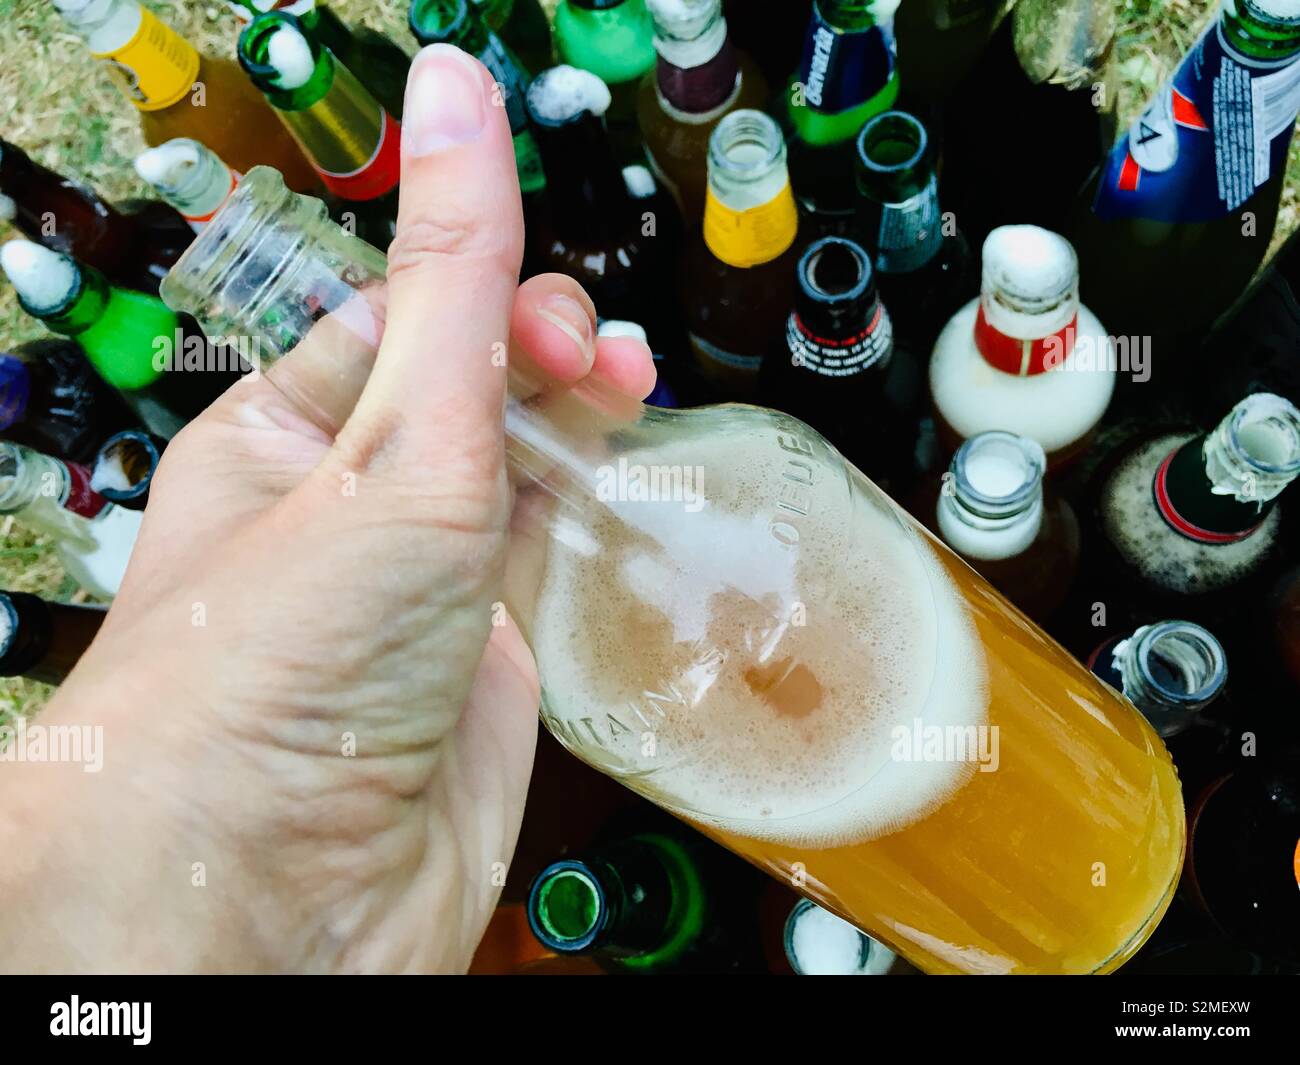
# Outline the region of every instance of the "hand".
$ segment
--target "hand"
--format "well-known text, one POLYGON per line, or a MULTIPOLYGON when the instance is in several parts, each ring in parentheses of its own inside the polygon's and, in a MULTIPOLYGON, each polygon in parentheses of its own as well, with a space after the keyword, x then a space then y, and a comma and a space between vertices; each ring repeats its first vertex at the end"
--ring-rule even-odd
POLYGON ((103 771, 89 775, 74 765, 11 764, 0 775, 0 883, 8 912, 27 915, 0 928, 0 965, 17 970, 464 970, 497 899, 493 864, 509 862, 520 823, 536 734, 539 685, 532 657, 513 624, 494 628, 512 498, 505 470, 502 420, 506 374, 490 355, 508 335, 511 355, 563 384, 594 374, 638 398, 653 387, 654 369, 645 346, 627 339, 595 341, 594 307, 575 281, 551 274, 518 286, 523 225, 510 132, 485 68, 455 49, 435 45, 420 54, 408 83, 399 229, 389 256, 385 336, 360 395, 328 374, 312 375, 312 339, 265 377, 244 379, 173 441, 160 468, 130 570, 100 636, 39 723, 104 726, 103 771))

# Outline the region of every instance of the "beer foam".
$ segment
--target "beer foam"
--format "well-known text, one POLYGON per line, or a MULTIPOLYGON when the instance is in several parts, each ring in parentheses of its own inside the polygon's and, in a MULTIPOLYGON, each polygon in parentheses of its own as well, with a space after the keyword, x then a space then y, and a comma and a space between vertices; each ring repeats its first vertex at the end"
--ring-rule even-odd
POLYGON ((154 148, 149 149, 137 156, 134 161, 135 170, 149 184, 162 191, 176 191, 192 175, 200 160, 200 146, 190 139, 176 138, 154 148))
POLYGON ((1182 594, 1208 593, 1245 577, 1266 555, 1277 538, 1282 513, 1276 506, 1253 535, 1236 543, 1206 545, 1176 533, 1163 519, 1153 499, 1153 481, 1160 463, 1177 446, 1193 438, 1190 434, 1161 436, 1139 447, 1117 467, 1104 487, 1101 500, 1101 517, 1107 538, 1131 567, 1145 580, 1167 590, 1182 594))
POLYGON ((288 24, 283 24, 274 31, 267 42, 267 63, 276 70, 276 83, 281 89, 292 90, 303 86, 310 80, 316 66, 309 43, 299 30, 288 24))
POLYGON ((544 121, 559 123, 572 119, 585 110, 599 117, 607 111, 612 101, 610 90, 600 78, 590 72, 567 65, 558 65, 538 74, 527 90, 527 100, 533 115, 544 121))
POLYGON ((587 536, 553 544, 538 603, 535 639, 547 723, 566 746, 671 809, 709 825, 749 837, 815 847, 855 842, 896 831, 931 812, 959 789, 976 769, 971 762, 896 759, 894 728, 982 725, 987 711, 986 666, 971 620, 928 541, 913 532, 854 470, 850 490, 836 460, 808 462, 769 424, 709 436, 705 445, 689 442, 619 456, 648 468, 678 465, 703 470, 705 505, 693 513, 667 502, 613 502, 583 523, 587 536), (796 483, 813 471, 812 508, 800 521, 796 483), (689 554, 675 553, 661 544, 689 544, 689 554))
POLYGON ((629 194, 635 199, 645 199, 655 196, 658 190, 654 177, 648 168, 640 165, 631 165, 623 168, 622 174, 625 186, 629 194))
POLYGON ((30 241, 15 239, 0 246, 0 265, 27 307, 34 313, 53 313, 61 309, 69 300, 79 284, 79 272, 75 263, 67 256, 30 241))
POLYGON ((1110 401, 1116 380, 1109 354, 1100 369, 1081 362, 1082 341, 1087 337, 1090 360, 1097 361, 1096 352, 1111 352, 1109 339, 1099 320, 1087 307, 1079 306, 1075 346, 1059 366, 1046 372, 1024 376, 1011 375, 990 365, 977 350, 973 333, 980 300, 974 299, 954 314, 937 339, 929 369, 930 392, 939 415, 964 439, 989 430, 1005 430, 1036 440, 1049 454, 1063 449, 1083 438, 1102 417, 1110 401))

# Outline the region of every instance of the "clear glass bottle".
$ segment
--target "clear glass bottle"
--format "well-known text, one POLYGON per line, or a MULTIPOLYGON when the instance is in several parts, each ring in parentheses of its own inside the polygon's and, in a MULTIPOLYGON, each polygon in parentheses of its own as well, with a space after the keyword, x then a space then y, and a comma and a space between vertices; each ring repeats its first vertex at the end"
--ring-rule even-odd
POLYGON ((0 515, 13 515, 23 524, 54 539, 55 550, 69 575, 94 596, 111 600, 117 593, 135 542, 142 515, 116 507, 90 487, 91 471, 77 464, 64 462, 15 444, 0 441, 0 515))
POLYGON ((203 144, 190 138, 176 138, 136 156, 134 164, 139 175, 148 182, 163 199, 178 211, 195 232, 200 231, 234 190, 240 175, 203 144))
MULTIPOLYGON (((1182 859, 1184 824, 1178 780, 1158 738, 1138 712, 1011 607, 962 561, 926 535, 809 427, 777 412, 743 406, 665 412, 587 382, 567 391, 543 389, 513 368, 506 412, 507 460, 519 489, 503 598, 537 657, 546 725, 568 750, 776 876, 801 882, 803 893, 932 972, 1100 972, 1113 970, 1141 945, 1169 903, 1182 859), (926 758, 927 727, 946 737, 984 736, 980 751, 926 758), (1108 890, 1094 887, 1096 862, 1107 865, 1108 890)), ((328 222, 323 204, 289 194, 273 171, 254 170, 174 269, 162 289, 171 306, 193 311, 212 333, 257 335, 275 353, 297 348, 360 384, 371 366, 384 323, 357 291, 383 282, 384 256, 328 222), (347 306, 342 329, 312 332, 316 319, 347 306)), ((340 412, 317 411, 322 424, 335 424, 340 412)))

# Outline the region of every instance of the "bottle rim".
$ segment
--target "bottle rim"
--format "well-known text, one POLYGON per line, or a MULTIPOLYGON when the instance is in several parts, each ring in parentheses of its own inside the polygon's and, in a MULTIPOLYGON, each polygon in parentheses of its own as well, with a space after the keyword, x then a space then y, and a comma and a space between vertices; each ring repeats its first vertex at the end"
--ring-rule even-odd
POLYGON ((870 258, 859 243, 843 237, 830 236, 819 239, 809 246, 800 258, 797 268, 798 279, 805 296, 815 302, 824 305, 839 305, 860 299, 867 294, 873 279, 873 273, 870 258), (817 282, 817 270, 825 261, 829 252, 841 253, 851 258, 856 270, 856 277, 852 285, 834 292, 817 282))
POLYGON ((531 929, 540 942, 557 952, 570 954, 582 953, 589 949, 601 931, 608 908, 608 901, 599 879, 584 862, 567 859, 551 863, 536 876, 530 888, 527 907, 527 916, 531 929), (585 931, 575 935, 562 933, 540 915, 548 913, 547 902, 552 892, 562 884, 577 885, 588 894, 593 915, 585 931))
POLYGON ((1286 399, 1271 393, 1257 393, 1240 402, 1228 417, 1228 437, 1232 448, 1246 464, 1263 473, 1281 475, 1293 475, 1300 472, 1300 411, 1286 399), (1262 421, 1281 422, 1291 437, 1290 459, 1280 463, 1271 462, 1251 451, 1249 443, 1244 439, 1245 430, 1262 421))
POLYGON ((258 15, 243 28, 238 37, 236 50, 239 63, 259 90, 265 93, 287 96, 299 91, 306 86, 288 88, 279 84, 280 71, 265 58, 258 60, 257 55, 269 52, 269 39, 284 26, 291 26, 306 42, 318 72, 323 52, 318 40, 304 30, 298 17, 284 10, 276 9, 258 15))
POLYGON ((111 435, 99 449, 92 473, 92 488, 111 502, 122 503, 137 500, 148 493, 162 453, 161 443, 144 430, 128 429, 111 435), (115 461, 120 467, 129 484, 125 489, 109 486, 97 487, 95 481, 101 463, 115 461))
POLYGON ((1146 626, 1135 634, 1137 642, 1132 652, 1133 667, 1138 671, 1142 688, 1151 693, 1166 707, 1188 711, 1199 710, 1217 695, 1226 681, 1228 670, 1225 652, 1217 638, 1202 626, 1183 620, 1170 620, 1146 626), (1157 657, 1167 660, 1176 658, 1185 678, 1191 672, 1201 680, 1197 687, 1189 691, 1186 687, 1174 688, 1160 680, 1154 669, 1154 662, 1157 657))
POLYGON ((468 29, 471 18, 469 0, 412 0, 408 10, 408 26, 421 46, 459 40, 468 29), (427 14, 436 13, 441 16, 443 12, 450 12, 452 17, 445 23, 440 20, 438 28, 432 29, 424 19, 427 14))
POLYGON ((1041 500, 1043 481, 1047 464, 1044 450, 1038 442, 1028 437, 1002 430, 990 430, 966 439, 951 460, 950 469, 955 485, 954 502, 959 504, 958 511, 965 510, 981 518, 993 520, 1015 517, 1029 510, 1041 500), (976 487, 966 467, 975 455, 990 448, 996 448, 1004 454, 1011 453, 1023 463, 1022 481, 1013 491, 995 496, 976 487))
POLYGON ((900 110, 891 110, 880 113, 867 122, 859 133, 856 144, 858 160, 867 171, 883 175, 892 175, 912 169, 925 158, 928 148, 928 134, 923 124, 913 114, 900 110), (902 132, 914 146, 914 150, 908 158, 888 163, 878 161, 869 154, 869 140, 887 129, 902 132))
MULTIPOLYGON (((791 910, 784 924, 783 933, 783 946, 786 958, 796 975, 815 975, 806 972, 800 964, 794 942, 795 930, 800 920, 807 914, 816 909, 825 909, 808 899, 800 899, 791 910)), ((859 975, 864 974, 872 956, 879 946, 875 940, 854 927, 854 931, 858 933, 860 950, 858 974, 844 973, 840 975, 859 975)))
POLYGON ((757 180, 767 174, 784 157, 785 143, 779 127, 771 116, 754 109, 739 109, 730 113, 720 121, 710 137, 708 160, 709 167, 726 173, 728 177, 737 180, 757 180), (744 161, 732 159, 730 153, 744 144, 751 144, 763 149, 763 157, 744 161))

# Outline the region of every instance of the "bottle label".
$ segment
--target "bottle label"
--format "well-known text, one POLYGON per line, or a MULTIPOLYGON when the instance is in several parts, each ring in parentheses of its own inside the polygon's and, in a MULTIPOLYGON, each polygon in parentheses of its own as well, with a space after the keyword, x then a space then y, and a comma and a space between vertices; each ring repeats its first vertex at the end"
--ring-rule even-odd
POLYGON ((487 45, 478 57, 491 74, 496 84, 497 104, 505 108, 512 133, 516 135, 529 127, 524 97, 526 86, 520 71, 501 41, 495 34, 489 34, 487 45))
POLYGON ((974 341, 982 357, 993 367, 1006 373, 1018 376, 1031 376, 1059 367, 1074 349, 1077 332, 1077 313, 1062 330, 1044 337, 1028 339, 1011 337, 999 331, 988 322, 981 302, 977 315, 974 332, 974 341))
POLYGON ((877 304, 876 311, 870 323, 858 333, 844 338, 830 338, 817 335, 795 313, 788 316, 786 333, 787 345, 794 366, 809 369, 826 377, 850 377, 866 371, 889 354, 892 344, 892 323, 882 304, 877 304))
POLYGON ((710 251, 721 261, 735 267, 746 268, 768 262, 780 256, 795 242, 798 225, 797 210, 788 180, 779 194, 767 203, 744 210, 735 210, 721 201, 710 186, 707 193, 703 225, 704 240, 710 251))
POLYGON ((885 20, 861 30, 842 30, 828 23, 814 3, 798 80, 803 87, 804 105, 822 114, 837 114, 851 110, 869 100, 884 88, 893 76, 895 47, 892 20, 885 20))
POLYGON ((136 107, 144 111, 160 110, 175 104, 192 88, 198 76, 200 60, 198 52, 182 37, 146 9, 140 7, 141 21, 137 31, 130 41, 113 51, 93 54, 113 66, 125 81, 125 91, 136 107))
POLYGON ((25 412, 30 398, 31 382, 28 368, 22 360, 9 355, 0 355, 0 431, 7 429, 21 419, 25 412))
POLYGON ((913 272, 928 264, 940 250, 943 237, 939 212, 936 178, 932 174, 925 189, 900 203, 884 205, 877 237, 876 267, 883 273, 901 274, 913 272))
POLYGON ((380 106, 376 122, 378 138, 370 157, 357 168, 347 171, 325 169, 325 160, 315 160, 316 168, 328 190, 344 200, 359 202, 377 199, 392 190, 398 183, 400 176, 400 124, 380 106))
POLYGON ((1242 56, 1227 42, 1217 21, 1198 39, 1173 76, 1112 151, 1099 183, 1093 210, 1100 218, 1139 218, 1168 222, 1208 222, 1237 210, 1261 186, 1285 169, 1288 147, 1300 104, 1300 53, 1274 62, 1242 56))
POLYGON ((1170 471, 1177 456, 1185 449, 1181 445, 1169 453, 1157 469, 1153 483, 1153 493, 1157 508, 1163 519, 1173 530, 1186 538, 1203 544, 1220 545, 1236 543, 1247 539, 1257 531, 1262 523, 1255 523, 1246 528, 1228 532, 1221 532, 1205 528, 1188 519, 1179 509, 1170 490, 1171 479, 1170 471))
POLYGON ((84 518, 93 519, 108 505, 108 500, 103 496, 91 488, 91 471, 79 463, 67 462, 64 464, 68 472, 68 491, 61 503, 63 508, 84 518))

